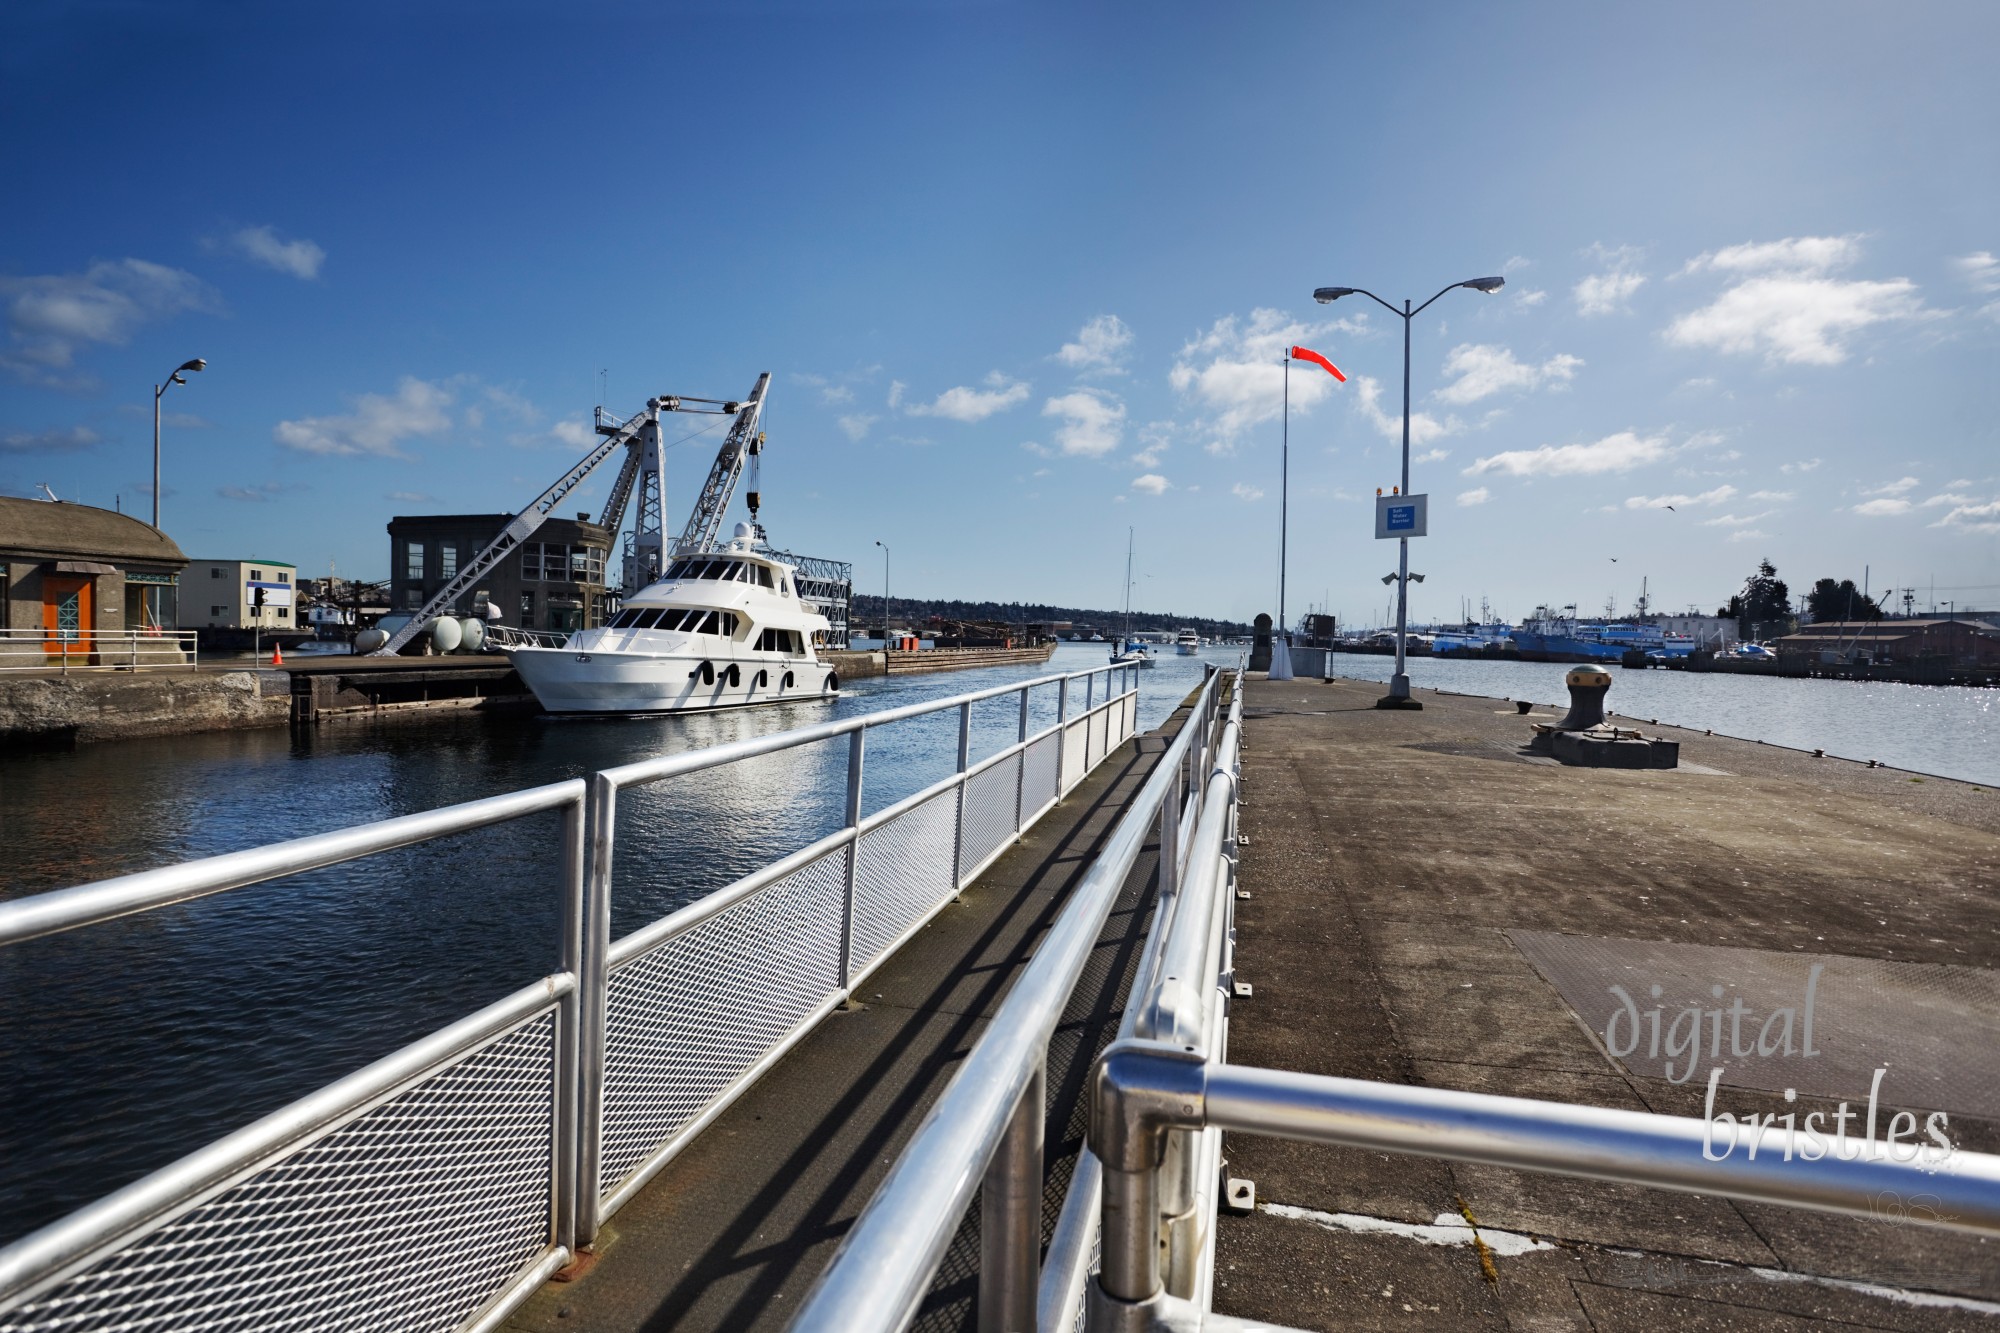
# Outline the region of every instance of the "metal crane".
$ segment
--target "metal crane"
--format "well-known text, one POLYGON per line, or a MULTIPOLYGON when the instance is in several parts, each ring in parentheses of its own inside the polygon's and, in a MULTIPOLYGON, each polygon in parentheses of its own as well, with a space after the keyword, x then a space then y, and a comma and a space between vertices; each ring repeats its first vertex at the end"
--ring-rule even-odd
POLYGON ((746 458, 762 451, 755 429, 770 375, 761 373, 750 397, 740 402, 665 395, 648 400, 645 410, 622 422, 606 419, 599 408, 596 430, 604 438, 539 495, 372 655, 395 655, 524 543, 593 470, 622 448, 627 456, 604 507, 601 523, 615 533, 623 524, 625 511, 637 489, 640 503, 622 582, 628 593, 657 578, 662 567, 663 446, 659 418, 664 411, 736 416, 685 530, 674 546, 675 554, 701 550, 714 542, 746 458))

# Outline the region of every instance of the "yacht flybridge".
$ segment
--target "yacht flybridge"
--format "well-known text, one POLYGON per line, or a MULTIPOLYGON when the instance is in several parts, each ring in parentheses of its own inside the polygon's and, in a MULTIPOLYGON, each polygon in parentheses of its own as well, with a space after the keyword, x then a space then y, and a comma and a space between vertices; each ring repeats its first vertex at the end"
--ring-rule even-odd
POLYGON ((634 593, 606 626, 574 632, 562 647, 513 647, 507 656, 547 711, 619 713, 707 710, 832 696, 839 690, 836 672, 815 656, 814 643, 830 628, 827 619, 800 599, 794 568, 759 549, 754 524, 737 523, 733 539, 719 549, 675 559, 660 580, 634 593))

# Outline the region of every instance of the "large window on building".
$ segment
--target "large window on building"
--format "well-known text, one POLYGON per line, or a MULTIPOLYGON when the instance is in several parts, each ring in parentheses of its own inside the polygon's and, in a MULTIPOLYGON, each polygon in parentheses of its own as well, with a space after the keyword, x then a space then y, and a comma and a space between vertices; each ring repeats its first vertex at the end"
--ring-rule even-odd
POLYGON ((440 547, 440 576, 447 581, 457 576, 458 569, 459 551, 456 542, 443 542, 440 547))
POLYGON ((406 543, 405 558, 405 579, 420 581, 424 578, 424 551, 422 542, 413 540, 406 543))

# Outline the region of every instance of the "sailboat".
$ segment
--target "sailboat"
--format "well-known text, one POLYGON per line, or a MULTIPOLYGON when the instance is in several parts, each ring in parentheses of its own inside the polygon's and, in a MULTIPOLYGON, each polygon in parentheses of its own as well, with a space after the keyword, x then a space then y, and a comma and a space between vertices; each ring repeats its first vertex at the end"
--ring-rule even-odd
POLYGON ((1128 527, 1128 556, 1125 580, 1125 600, 1124 625, 1119 642, 1110 655, 1110 665, 1150 668, 1154 665, 1154 660, 1143 645, 1133 640, 1130 635, 1130 606, 1132 582, 1133 542, 1133 529, 1128 527))

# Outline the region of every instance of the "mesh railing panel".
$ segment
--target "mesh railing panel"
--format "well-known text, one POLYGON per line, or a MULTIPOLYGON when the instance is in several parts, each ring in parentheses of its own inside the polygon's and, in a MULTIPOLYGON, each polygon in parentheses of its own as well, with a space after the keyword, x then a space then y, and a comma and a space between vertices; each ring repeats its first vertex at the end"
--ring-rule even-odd
POLYGON ((451 1330, 544 1253, 550 1243, 556 1019, 547 1011, 322 1138, 312 1141, 33 1300, 0 1316, 0 1331, 272 1329, 331 1330, 451 1330))
POLYGON ((1021 804, 1023 818, 1032 816, 1057 797, 1057 764, 1059 745, 1058 736, 1051 734, 1031 743, 1023 753, 1023 771, 1021 804))
POLYGON ((1080 720, 1066 724, 1064 735, 1061 791, 1067 792, 1079 782, 1088 770, 1085 753, 1086 721, 1080 720))
POLYGON ((1020 756, 1016 755, 994 765, 969 779, 966 785, 959 860, 962 877, 981 865, 992 853, 1015 837, 1015 803, 1020 771, 1020 756))
POLYGON ((860 840, 855 889, 852 965, 857 973, 872 962, 911 925, 956 890, 952 882, 953 843, 958 799, 958 790, 950 788, 909 809, 891 821, 867 831, 860 840))
POLYGON ((847 848, 841 846, 715 916, 613 970, 608 986, 601 1188, 606 1192, 712 1101, 837 988, 847 848))

